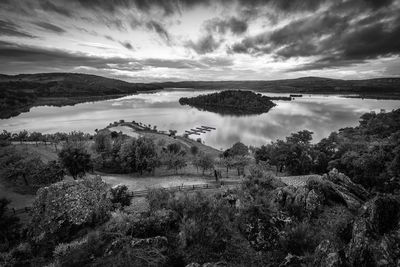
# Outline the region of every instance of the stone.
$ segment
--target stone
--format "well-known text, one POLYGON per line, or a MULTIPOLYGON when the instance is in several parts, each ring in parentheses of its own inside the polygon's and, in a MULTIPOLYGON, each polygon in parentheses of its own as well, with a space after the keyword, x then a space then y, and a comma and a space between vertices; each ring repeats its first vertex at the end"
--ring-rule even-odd
POLYGON ((337 267, 344 266, 345 259, 341 255, 338 251, 336 246, 330 241, 328 240, 324 240, 319 244, 314 253, 314 266, 327 267, 337 267))
POLYGON ((87 226, 106 221, 110 217, 112 206, 110 199, 110 187, 98 177, 90 177, 82 180, 64 181, 39 189, 31 211, 31 220, 29 226, 28 233, 33 242, 61 242, 72 237, 73 233, 87 226))
POLYGON ((397 197, 389 196, 379 196, 378 196, 364 204, 358 217, 353 224, 352 237, 347 250, 347 256, 350 264, 354 266, 396 266, 397 262, 400 257, 400 227, 399 223, 400 213, 400 201, 397 197))
POLYGON ((296 206, 305 208, 306 204, 306 199, 309 192, 308 188, 307 188, 304 186, 297 188, 296 193, 295 191, 295 196, 293 204, 296 206))
POLYGON ((313 213, 318 212, 322 208, 324 200, 324 197, 316 192, 317 191, 313 189, 309 191, 306 200, 306 209, 309 213, 313 213))
POLYGON ((297 267, 306 266, 306 263, 304 257, 299 256, 295 255, 293 255, 289 253, 285 258, 281 264, 280 263, 279 267, 297 267))

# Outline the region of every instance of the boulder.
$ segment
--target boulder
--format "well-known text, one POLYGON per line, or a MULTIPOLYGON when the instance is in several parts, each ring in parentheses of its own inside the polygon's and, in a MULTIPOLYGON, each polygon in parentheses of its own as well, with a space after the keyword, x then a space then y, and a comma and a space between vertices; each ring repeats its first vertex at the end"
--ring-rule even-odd
POLYGON ((356 266, 398 266, 400 255, 400 227, 399 223, 400 215, 400 202, 397 197, 389 196, 377 196, 363 205, 360 216, 356 220, 353 225, 352 236, 347 252, 348 259, 351 265, 356 266))
POLYGON ((336 267, 345 266, 345 259, 343 253, 340 253, 335 245, 335 244, 328 240, 323 240, 318 246, 315 251, 314 256, 314 266, 327 267, 336 267))
POLYGON ((369 193, 360 185, 353 183, 348 177, 334 169, 323 176, 322 179, 309 179, 307 182, 307 186, 310 190, 314 189, 324 195, 327 204, 331 203, 334 204, 342 204, 346 206, 350 209, 354 211, 358 210, 362 205, 369 197, 369 193))
POLYGON ((305 207, 306 205, 306 199, 309 192, 308 188, 304 186, 297 188, 296 193, 295 191, 295 196, 293 204, 296 206, 301 207, 305 207))
POLYGON ((333 168, 329 173, 324 175, 323 178, 328 180, 341 187, 342 188, 346 188, 347 191, 358 198, 359 199, 363 201, 366 201, 370 196, 370 195, 366 189, 360 185, 352 182, 351 179, 342 173, 339 173, 337 169, 333 168))
POLYGON ((191 263, 185 266, 188 267, 224 267, 229 265, 224 261, 219 261, 221 262, 210 262, 202 264, 196 263, 191 263))
POLYGON ((134 248, 144 248, 151 247, 156 248, 160 251, 162 252, 167 250, 168 239, 166 237, 162 236, 157 236, 155 237, 148 238, 142 239, 138 239, 134 238, 131 242, 131 247, 134 248))
POLYGON ((82 228, 104 222, 109 218, 111 212, 112 206, 110 199, 110 187, 102 181, 100 177, 90 177, 82 180, 65 181, 56 183, 44 188, 39 189, 31 211, 31 219, 29 225, 28 233, 33 242, 57 243, 69 240, 82 228))
POLYGON ((313 189, 308 192, 306 200, 306 210, 311 214, 313 214, 321 210, 324 203, 324 196, 318 193, 317 192, 317 191, 313 189))
POLYGON ((304 257, 295 255, 293 255, 289 253, 285 258, 281 264, 280 263, 279 267, 298 267, 307 266, 304 257))

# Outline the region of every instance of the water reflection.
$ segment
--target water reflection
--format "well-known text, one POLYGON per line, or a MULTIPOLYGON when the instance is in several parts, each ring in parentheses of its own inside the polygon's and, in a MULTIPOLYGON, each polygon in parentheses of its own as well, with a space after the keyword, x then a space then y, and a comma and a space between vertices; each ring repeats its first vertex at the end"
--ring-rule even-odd
MULTIPOLYGON (((204 134, 191 136, 195 138, 200 137, 208 144, 217 148, 226 148, 238 140, 250 145, 258 146, 272 140, 283 138, 293 132, 305 129, 314 132, 313 139, 317 141, 326 136, 331 132, 344 127, 356 125, 361 115, 372 110, 377 112, 381 109, 392 110, 400 107, 400 100, 372 100, 352 98, 345 98, 338 96, 308 95, 291 101, 276 101, 277 105, 266 114, 238 117, 213 113, 186 106, 181 106, 178 102, 179 97, 189 97, 214 91, 181 90, 166 90, 151 94, 141 94, 112 100, 61 107, 35 107, 29 112, 10 119, 0 120, 0 128, 12 131, 18 131, 24 129, 31 131, 52 132, 78 130, 89 132, 105 127, 108 123, 122 119, 129 121, 133 120, 153 125, 157 125, 159 130, 177 129, 180 134, 186 130, 203 125, 214 127, 218 130, 204 134)), ((285 96, 288 94, 266 94, 277 96, 285 96)))

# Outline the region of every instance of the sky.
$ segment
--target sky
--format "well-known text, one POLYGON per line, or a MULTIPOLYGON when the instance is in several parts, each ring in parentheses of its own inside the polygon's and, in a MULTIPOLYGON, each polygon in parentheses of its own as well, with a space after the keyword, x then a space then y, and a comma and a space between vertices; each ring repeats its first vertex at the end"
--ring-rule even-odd
POLYGON ((271 80, 313 76, 346 79, 360 79, 380 77, 400 77, 400 0, 198 0, 0 0, 0 73, 9 74, 51 72, 73 72, 93 74, 135 82, 152 82, 192 80, 271 80))

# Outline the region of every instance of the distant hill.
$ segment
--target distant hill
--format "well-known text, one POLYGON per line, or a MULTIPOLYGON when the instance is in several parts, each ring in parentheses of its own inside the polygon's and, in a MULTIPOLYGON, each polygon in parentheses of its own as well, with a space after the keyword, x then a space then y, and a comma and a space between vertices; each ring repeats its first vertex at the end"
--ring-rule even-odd
POLYGON ((74 73, 41 73, 37 74, 0 75, 0 119, 15 116, 23 112, 27 112, 32 106, 47 105, 55 105, 59 106, 76 104, 82 102, 109 99, 144 91, 159 90, 165 88, 193 88, 198 90, 209 89, 225 90, 230 89, 252 90, 262 92, 294 93, 301 94, 313 93, 324 94, 340 94, 345 95, 354 94, 366 98, 400 99, 400 78, 382 78, 362 80, 346 80, 312 77, 307 77, 295 79, 266 81, 190 81, 155 83, 131 83, 119 80, 93 75, 74 73))
POLYGON ((14 116, 27 111, 33 106, 42 105, 70 105, 82 102, 106 99, 126 95, 133 94, 139 92, 163 89, 159 85, 136 83, 129 83, 124 81, 92 75, 73 73, 41 73, 39 74, 0 75, 0 118, 6 118, 14 116))
POLYGON ((303 78, 282 80, 264 81, 191 81, 173 82, 157 83, 157 85, 166 88, 184 88, 207 89, 241 89, 254 90, 262 92, 300 93, 343 94, 356 94, 363 97, 380 98, 393 98, 400 99, 400 78, 383 78, 360 80, 346 80, 312 77, 305 77, 303 78))

